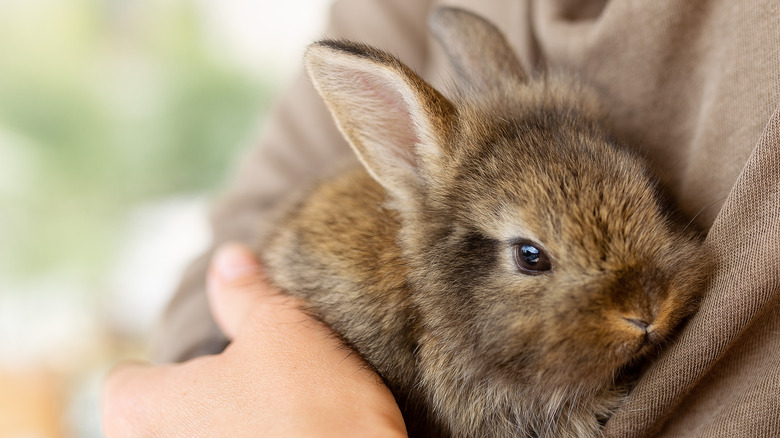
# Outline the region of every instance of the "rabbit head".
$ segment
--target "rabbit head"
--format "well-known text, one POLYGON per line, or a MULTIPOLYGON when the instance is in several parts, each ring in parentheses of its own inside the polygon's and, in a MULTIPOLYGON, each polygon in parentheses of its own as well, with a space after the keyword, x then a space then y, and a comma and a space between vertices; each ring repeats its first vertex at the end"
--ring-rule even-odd
POLYGON ((431 27, 451 59, 457 82, 451 98, 445 97, 393 56, 362 44, 329 40, 310 45, 305 58, 310 76, 363 165, 387 192, 388 205, 397 212, 402 224, 398 242, 408 265, 422 327, 419 354, 429 384, 449 388, 480 387, 499 380, 520 391, 585 393, 602 389, 613 381, 618 371, 666 341, 679 323, 695 309, 704 276, 701 239, 671 222, 646 165, 630 153, 617 147, 602 128, 596 99, 590 91, 563 77, 532 77, 525 70, 502 34, 490 23, 470 13, 454 9, 440 9, 432 18, 431 27))

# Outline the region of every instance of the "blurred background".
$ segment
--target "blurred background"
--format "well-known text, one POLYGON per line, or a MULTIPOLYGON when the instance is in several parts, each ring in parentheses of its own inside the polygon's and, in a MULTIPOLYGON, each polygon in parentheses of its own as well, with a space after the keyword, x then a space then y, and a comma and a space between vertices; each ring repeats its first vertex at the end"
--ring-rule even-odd
POLYGON ((209 203, 225 184, 238 157, 261 135, 264 117, 272 102, 299 68, 304 45, 318 36, 324 25, 329 0, 0 0, 0 438, 101 437, 98 394, 103 373, 122 358, 145 358, 148 337, 188 260, 204 248, 210 238, 206 219, 209 203))

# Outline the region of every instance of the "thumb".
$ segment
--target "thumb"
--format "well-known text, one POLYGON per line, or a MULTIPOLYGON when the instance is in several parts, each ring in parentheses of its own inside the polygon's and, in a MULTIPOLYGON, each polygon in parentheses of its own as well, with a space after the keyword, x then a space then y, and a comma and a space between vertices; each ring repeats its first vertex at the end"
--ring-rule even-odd
POLYGON ((236 243, 227 243, 218 248, 213 257, 208 275, 208 297, 212 314, 218 326, 228 338, 233 339, 238 331, 254 302, 262 296, 275 293, 271 287, 265 283, 260 262, 247 246, 236 243))

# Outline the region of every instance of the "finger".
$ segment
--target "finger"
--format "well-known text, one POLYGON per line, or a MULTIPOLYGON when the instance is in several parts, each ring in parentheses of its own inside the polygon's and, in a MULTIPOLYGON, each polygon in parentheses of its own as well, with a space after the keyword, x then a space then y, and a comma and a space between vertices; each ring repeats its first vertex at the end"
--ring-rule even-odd
POLYGON ((259 297, 276 293, 273 289, 265 283, 260 263, 252 252, 246 246, 236 243, 229 243, 220 247, 215 254, 209 271, 208 296, 212 314, 219 327, 228 338, 233 339, 241 326, 253 304, 259 297))
POLYGON ((148 408, 144 400, 154 400, 156 396, 148 391, 156 385, 150 383, 156 380, 156 374, 157 370, 144 363, 136 362, 124 362, 113 368, 105 378, 101 403, 102 424, 105 436, 111 438, 137 436, 142 424, 153 424, 156 412, 148 408))

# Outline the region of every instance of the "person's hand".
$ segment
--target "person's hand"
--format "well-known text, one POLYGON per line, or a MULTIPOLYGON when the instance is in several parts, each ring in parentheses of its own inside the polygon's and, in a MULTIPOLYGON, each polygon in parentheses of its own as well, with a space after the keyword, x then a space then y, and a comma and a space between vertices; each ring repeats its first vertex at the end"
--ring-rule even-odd
POLYGON ((222 354, 198 358, 182 364, 155 366, 133 363, 121 364, 110 373, 105 381, 102 411, 103 428, 107 438, 161 436, 254 437, 406 437, 403 419, 391 393, 376 374, 355 354, 340 343, 329 328, 313 319, 300 309, 300 301, 279 294, 264 282, 258 262, 248 249, 235 243, 220 249, 212 262, 209 278, 209 298, 213 315, 222 329, 232 342, 222 354))

